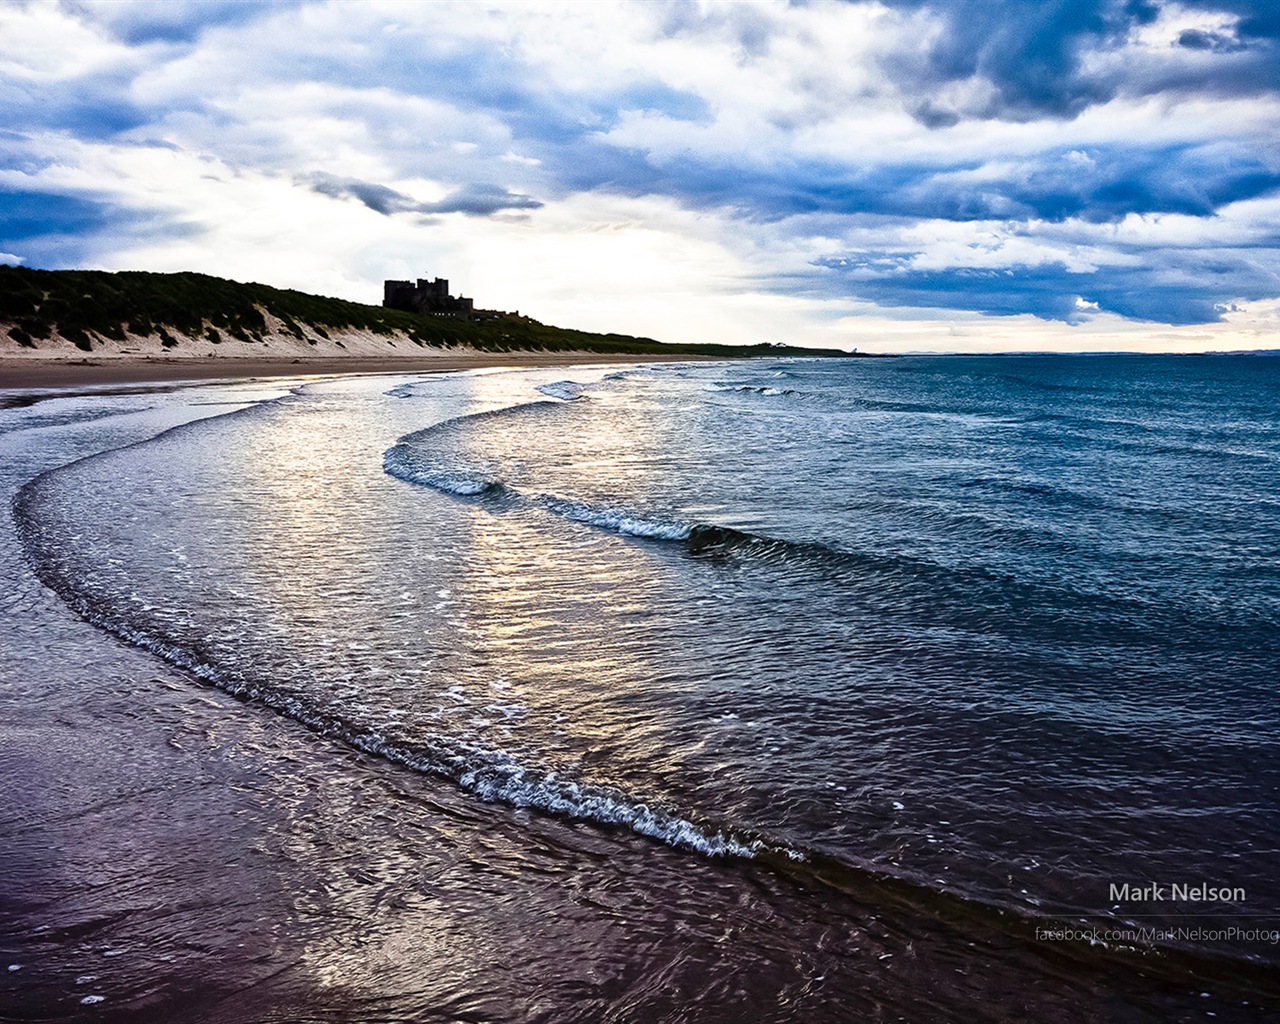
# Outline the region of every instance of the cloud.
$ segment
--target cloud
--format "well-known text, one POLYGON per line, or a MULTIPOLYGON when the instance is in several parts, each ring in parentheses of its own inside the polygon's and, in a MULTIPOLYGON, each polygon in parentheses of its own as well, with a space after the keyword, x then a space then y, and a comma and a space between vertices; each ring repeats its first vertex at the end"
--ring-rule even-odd
POLYGON ((87 192, 47 192, 11 187, 0 180, 0 236, 6 248, 21 249, 26 264, 47 268, 73 268, 96 262, 103 237, 111 237, 115 245, 129 245, 143 239, 179 239, 197 234, 200 228, 192 222, 141 206, 115 202, 87 192))
POLYGON ((354 198, 373 211, 387 216, 403 212, 427 214, 461 213, 471 216, 483 217, 510 210, 528 210, 541 208, 543 204, 529 196, 516 194, 491 183, 473 183, 462 186, 436 202, 422 202, 387 186, 351 178, 342 178, 316 171, 303 179, 315 192, 334 198, 354 198))
POLYGON ((937 24, 922 48, 885 55, 885 69, 905 90, 924 99, 915 109, 924 125, 945 127, 948 119, 927 98, 958 83, 979 80, 990 86, 952 115, 1025 121, 1042 117, 1073 118, 1088 107, 1122 96, 1139 97, 1170 92, 1230 95, 1280 87, 1280 63, 1274 42, 1280 35, 1280 16, 1271 0, 1190 0, 1180 3, 1139 0, 1046 0, 1037 4, 992 3, 981 0, 888 0, 891 7, 937 24), (1222 59, 1206 63, 1190 50, 1225 55, 1222 59))
POLYGON ((528 210, 541 208, 543 203, 526 195, 518 195, 496 185, 485 183, 475 183, 462 186, 438 202, 424 204, 423 213, 462 213, 472 216, 489 216, 502 211, 513 210, 528 210))
POLYGON ((1115 95, 1115 83, 1083 71, 1082 54, 1117 37, 1124 21, 1111 14, 1116 5, 1088 0, 1053 0, 1032 5, 995 5, 975 0, 960 0, 938 5, 908 2, 894 5, 912 11, 926 11, 945 24, 921 54, 892 54, 885 63, 894 72, 910 71, 916 88, 977 78, 985 79, 993 87, 981 106, 966 112, 972 115, 1020 120, 1043 115, 1069 117, 1091 104, 1106 101, 1115 95))
MULTIPOLYGON (((1246 0, 1059 0, 1038 4, 927 0, 736 4, 636 3, 572 6, 493 0, 489 4, 123 2, 0 6, 0 187, 12 196, 0 221, 0 246, 46 266, 143 254, 157 264, 200 258, 200 242, 247 266, 297 265, 292 238, 328 238, 353 296, 397 261, 448 248, 452 259, 477 267, 540 230, 567 238, 645 233, 643 221, 596 221, 601 209, 680 210, 661 230, 735 256, 700 265, 706 295, 799 295, 830 310, 875 308, 909 319, 929 310, 1082 323, 1102 314, 1188 325, 1220 320, 1231 304, 1279 296, 1275 198, 1280 192, 1280 7, 1246 0), (261 232, 226 230, 238 216, 261 232)), ((568 275, 594 303, 614 301, 597 257, 568 275)))
POLYGON ((1177 45, 1192 50, 1204 50, 1218 52, 1228 52, 1237 51, 1245 48, 1245 44, 1235 37, 1217 32, 1201 29, 1185 29, 1178 34, 1177 45))
POLYGON ((845 279, 861 295, 889 308, 908 305, 966 310, 989 315, 1012 315, 1028 312, 1045 319, 1079 323, 1093 309, 1137 320, 1177 325, 1214 323, 1236 302, 1274 297, 1280 290, 1280 277, 1274 271, 1259 268, 1235 254, 1221 253, 1215 261, 1188 260, 1172 252, 1158 253, 1159 261, 1127 269, 1123 274, 1083 273, 1060 264, 1016 265, 999 268, 952 267, 943 269, 916 269, 912 264, 913 253, 864 253, 854 257, 831 257, 820 264, 845 279))
POLYGON ((166 0, 162 3, 151 0, 98 0, 86 3, 82 1, 80 8, 89 20, 102 26, 114 37, 131 46, 153 43, 189 44, 197 40, 200 35, 211 28, 251 23, 273 8, 279 9, 298 5, 299 0, 166 0))
POLYGON ((316 172, 307 177, 306 181, 315 192, 334 198, 354 198, 375 212, 385 215, 407 211, 421 211, 423 206, 409 196, 385 186, 349 178, 341 178, 321 172, 316 172))

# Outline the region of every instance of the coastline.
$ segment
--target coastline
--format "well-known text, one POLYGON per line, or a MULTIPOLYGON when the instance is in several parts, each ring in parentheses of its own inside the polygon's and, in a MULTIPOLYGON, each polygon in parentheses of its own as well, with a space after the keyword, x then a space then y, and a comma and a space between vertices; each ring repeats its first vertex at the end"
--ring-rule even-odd
POLYGON ((404 357, 367 355, 295 357, 227 356, 200 357, 118 356, 73 358, 69 356, 0 358, 0 390, 59 389, 69 387, 320 376, 434 373, 498 367, 544 367, 665 362, 708 361, 714 357, 681 354, 665 355, 600 353, 581 351, 532 351, 492 352, 469 349, 438 349, 404 357))
POLYGON ((717 343, 670 344, 643 337, 560 328, 511 313, 474 319, 427 315, 191 274, 108 273, 92 271, 37 271, 0 267, 7 298, 0 316, 0 388, 31 388, 352 374, 415 373, 496 367, 537 368, 565 365, 671 362, 847 355, 833 350, 798 348, 779 343, 743 345, 717 343))

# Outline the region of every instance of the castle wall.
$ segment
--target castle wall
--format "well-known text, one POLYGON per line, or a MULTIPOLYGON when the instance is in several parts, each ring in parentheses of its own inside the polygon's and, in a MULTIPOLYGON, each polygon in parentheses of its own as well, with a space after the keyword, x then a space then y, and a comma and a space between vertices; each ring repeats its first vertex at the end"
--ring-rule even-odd
POLYGON ((449 283, 447 279, 437 278, 433 280, 419 279, 415 282, 404 280, 385 280, 383 307, 424 314, 455 316, 471 319, 475 314, 473 299, 461 296, 456 297, 449 294, 449 283))

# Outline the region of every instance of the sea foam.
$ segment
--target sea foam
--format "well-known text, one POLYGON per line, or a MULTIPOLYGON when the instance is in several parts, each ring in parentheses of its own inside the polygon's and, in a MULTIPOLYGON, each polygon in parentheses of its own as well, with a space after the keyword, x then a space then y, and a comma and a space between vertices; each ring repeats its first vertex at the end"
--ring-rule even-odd
POLYGON ((552 513, 569 520, 636 537, 664 540, 688 540, 694 527, 675 519, 647 517, 630 511, 603 506, 597 506, 545 494, 537 496, 537 503, 552 513))
POLYGON ((581 398, 586 385, 577 382, 565 380, 540 385, 535 389, 544 395, 564 401, 571 401, 581 398))

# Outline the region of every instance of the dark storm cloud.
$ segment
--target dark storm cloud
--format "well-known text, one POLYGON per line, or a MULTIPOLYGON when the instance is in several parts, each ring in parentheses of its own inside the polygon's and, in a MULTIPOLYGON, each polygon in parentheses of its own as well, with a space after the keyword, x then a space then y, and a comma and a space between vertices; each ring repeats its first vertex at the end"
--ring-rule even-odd
POLYGON ((334 198, 354 198, 370 209, 387 216, 405 212, 425 214, 461 213, 472 216, 490 216, 504 211, 539 209, 543 204, 529 196, 516 194, 494 184, 475 183, 462 186, 436 202, 422 202, 389 187, 352 178, 343 178, 323 173, 315 173, 302 179, 316 192, 334 198))
POLYGON ((488 216, 505 211, 536 209, 542 207, 542 203, 526 195, 514 194, 499 186, 485 183, 476 183, 463 186, 436 203, 421 204, 422 213, 450 213, 457 212, 473 216, 488 216))
POLYGON ((952 167, 917 164, 890 164, 857 169, 831 162, 797 160, 764 168, 715 165, 689 158, 674 159, 659 166, 611 147, 597 147, 583 160, 583 146, 560 157, 559 175, 583 190, 603 186, 632 195, 673 194, 694 208, 735 208, 753 219, 772 220, 815 213, 858 214, 965 221, 1014 218, 1053 221, 1076 218, 1096 223, 1118 221, 1130 214, 1177 213, 1208 217, 1223 205, 1280 189, 1280 158, 1274 165, 1245 148, 1216 144, 1203 146, 1109 147, 1043 153, 1035 159, 988 167, 978 160, 952 167))
POLYGON ((809 282, 814 294, 839 294, 847 290, 882 305, 945 308, 999 315, 1030 313, 1042 318, 1074 322, 1087 310, 1077 304, 1077 296, 1101 310, 1134 319, 1180 325, 1216 322, 1234 299, 1253 300, 1280 296, 1280 274, 1275 269, 1280 251, 1280 238, 1271 239, 1267 262, 1257 258, 1260 253, 1218 251, 1209 256, 1176 249, 1149 249, 1139 265, 1089 272, 1074 271, 1059 263, 988 268, 915 269, 911 252, 868 252, 828 258, 818 262, 828 276, 809 282))
POLYGON ((1116 49, 1132 32, 1156 20, 1162 5, 1142 0, 1043 0, 1037 3, 993 3, 986 0, 888 0, 891 6, 902 11, 927 11, 943 21, 946 29, 920 51, 887 55, 883 66, 906 94, 924 97, 916 109, 920 122, 931 127, 949 124, 945 113, 927 102, 931 92, 949 83, 975 78, 989 81, 993 91, 978 107, 950 114, 1021 121, 1042 117, 1072 118, 1091 105, 1120 96, 1152 95, 1173 89, 1210 95, 1238 95, 1280 87, 1280 67, 1275 40, 1280 34, 1280 7, 1271 0, 1186 0, 1182 8, 1204 14, 1228 14, 1240 19, 1232 33, 1188 28, 1177 40, 1183 49, 1212 51, 1231 55, 1229 65, 1180 67, 1162 63, 1149 66, 1093 59, 1116 49))
POLYGON ((1244 48, 1244 44, 1237 38, 1220 33, 1197 29, 1187 29, 1180 33, 1177 42, 1179 46, 1193 50, 1206 50, 1218 52, 1236 51, 1244 48))
POLYGON ((421 204, 407 195, 385 186, 350 178, 343 178, 323 173, 315 173, 304 179, 315 192, 334 198, 354 198, 370 209, 385 216, 400 212, 421 210, 421 204))
POLYGON ((1074 115, 1090 104, 1105 101, 1115 94, 1116 82, 1081 72, 1080 56, 1123 31, 1131 21, 1146 17, 1145 8, 1130 4, 1131 10, 1116 10, 1117 5, 1093 0, 1060 0, 1030 4, 994 4, 973 0, 953 0, 947 3, 921 3, 903 0, 892 6, 905 9, 926 9, 944 21, 947 29, 918 55, 895 55, 885 62, 891 76, 919 88, 975 77, 986 78, 994 87, 994 98, 987 107, 970 113, 1018 120, 1045 115, 1064 117, 1074 115))

